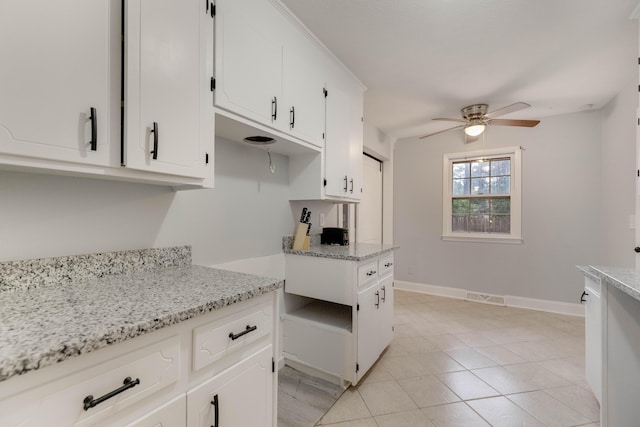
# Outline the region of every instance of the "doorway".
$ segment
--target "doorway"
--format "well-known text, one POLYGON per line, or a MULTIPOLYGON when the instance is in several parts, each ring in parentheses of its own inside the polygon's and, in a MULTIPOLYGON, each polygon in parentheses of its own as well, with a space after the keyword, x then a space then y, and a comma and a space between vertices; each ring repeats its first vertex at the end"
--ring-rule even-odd
POLYGON ((363 182, 361 199, 359 205, 357 205, 357 238, 358 242, 380 244, 382 243, 383 229, 383 162, 376 158, 367 154, 363 154, 363 182))

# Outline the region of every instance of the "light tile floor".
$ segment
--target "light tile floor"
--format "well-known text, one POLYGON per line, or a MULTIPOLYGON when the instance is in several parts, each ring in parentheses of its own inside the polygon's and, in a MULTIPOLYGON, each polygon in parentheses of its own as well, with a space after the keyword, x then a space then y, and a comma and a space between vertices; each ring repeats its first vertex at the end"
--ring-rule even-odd
POLYGON ((507 426, 598 426, 599 406, 587 385, 584 374, 584 319, 529 310, 489 305, 396 290, 395 299, 395 338, 361 383, 347 390, 315 425, 322 426, 348 427, 507 426))

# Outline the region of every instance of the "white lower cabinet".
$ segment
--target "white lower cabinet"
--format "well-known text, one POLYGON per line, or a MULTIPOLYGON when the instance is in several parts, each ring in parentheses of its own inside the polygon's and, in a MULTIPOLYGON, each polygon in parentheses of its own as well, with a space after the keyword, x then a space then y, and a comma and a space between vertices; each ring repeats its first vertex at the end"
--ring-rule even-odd
POLYGON ((181 395, 170 401, 148 414, 127 425, 126 427, 182 427, 186 426, 186 395, 181 395))
POLYGON ((273 425, 272 390, 273 385, 272 362, 272 347, 268 346, 187 393, 187 427, 229 426, 242 427, 267 427, 273 425))
POLYGON ((153 427, 215 426, 252 427, 273 426, 277 411, 275 393, 277 373, 273 372, 274 349, 278 340, 273 313, 277 312, 276 292, 271 292, 114 345, 0 382, 0 427, 69 427, 108 426, 153 427), (219 423, 214 423, 215 409, 211 401, 218 401, 219 423), (200 349, 216 357, 196 357, 200 349))
POLYGON ((393 254, 387 253, 360 261, 353 261, 292 254, 286 254, 285 294, 291 301, 288 307, 285 299, 285 314, 283 322, 283 354, 289 364, 300 369, 308 368, 309 372, 335 382, 357 384, 377 360, 393 338, 393 254), (388 264, 383 271, 379 271, 381 263, 388 264))
POLYGON ((585 293, 584 297, 585 307, 585 373, 587 382, 591 388, 598 401, 601 402, 602 384, 602 318, 601 295, 601 286, 600 281, 593 280, 589 277, 585 277, 585 293))

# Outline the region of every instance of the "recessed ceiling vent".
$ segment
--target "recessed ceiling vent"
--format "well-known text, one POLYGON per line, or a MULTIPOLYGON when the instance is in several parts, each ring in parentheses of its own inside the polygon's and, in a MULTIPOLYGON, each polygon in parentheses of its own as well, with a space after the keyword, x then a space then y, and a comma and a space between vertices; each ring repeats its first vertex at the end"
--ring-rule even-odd
POLYGON ((275 142, 275 139, 270 137, 262 136, 251 136, 244 138, 244 142, 246 142, 253 145, 259 146, 263 146, 271 144, 275 142))

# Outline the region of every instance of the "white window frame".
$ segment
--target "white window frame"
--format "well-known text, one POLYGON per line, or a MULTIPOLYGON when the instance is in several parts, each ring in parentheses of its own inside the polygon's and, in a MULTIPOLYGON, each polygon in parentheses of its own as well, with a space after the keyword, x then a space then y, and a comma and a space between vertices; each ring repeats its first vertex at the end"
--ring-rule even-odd
POLYGON ((448 241, 455 241, 522 244, 521 224, 521 146, 457 153, 443 154, 443 230, 442 239, 448 241), (511 213, 509 234, 501 233, 452 232, 452 208, 453 188, 452 164, 457 161, 465 161, 486 158, 511 158, 511 184, 510 205, 511 213))

